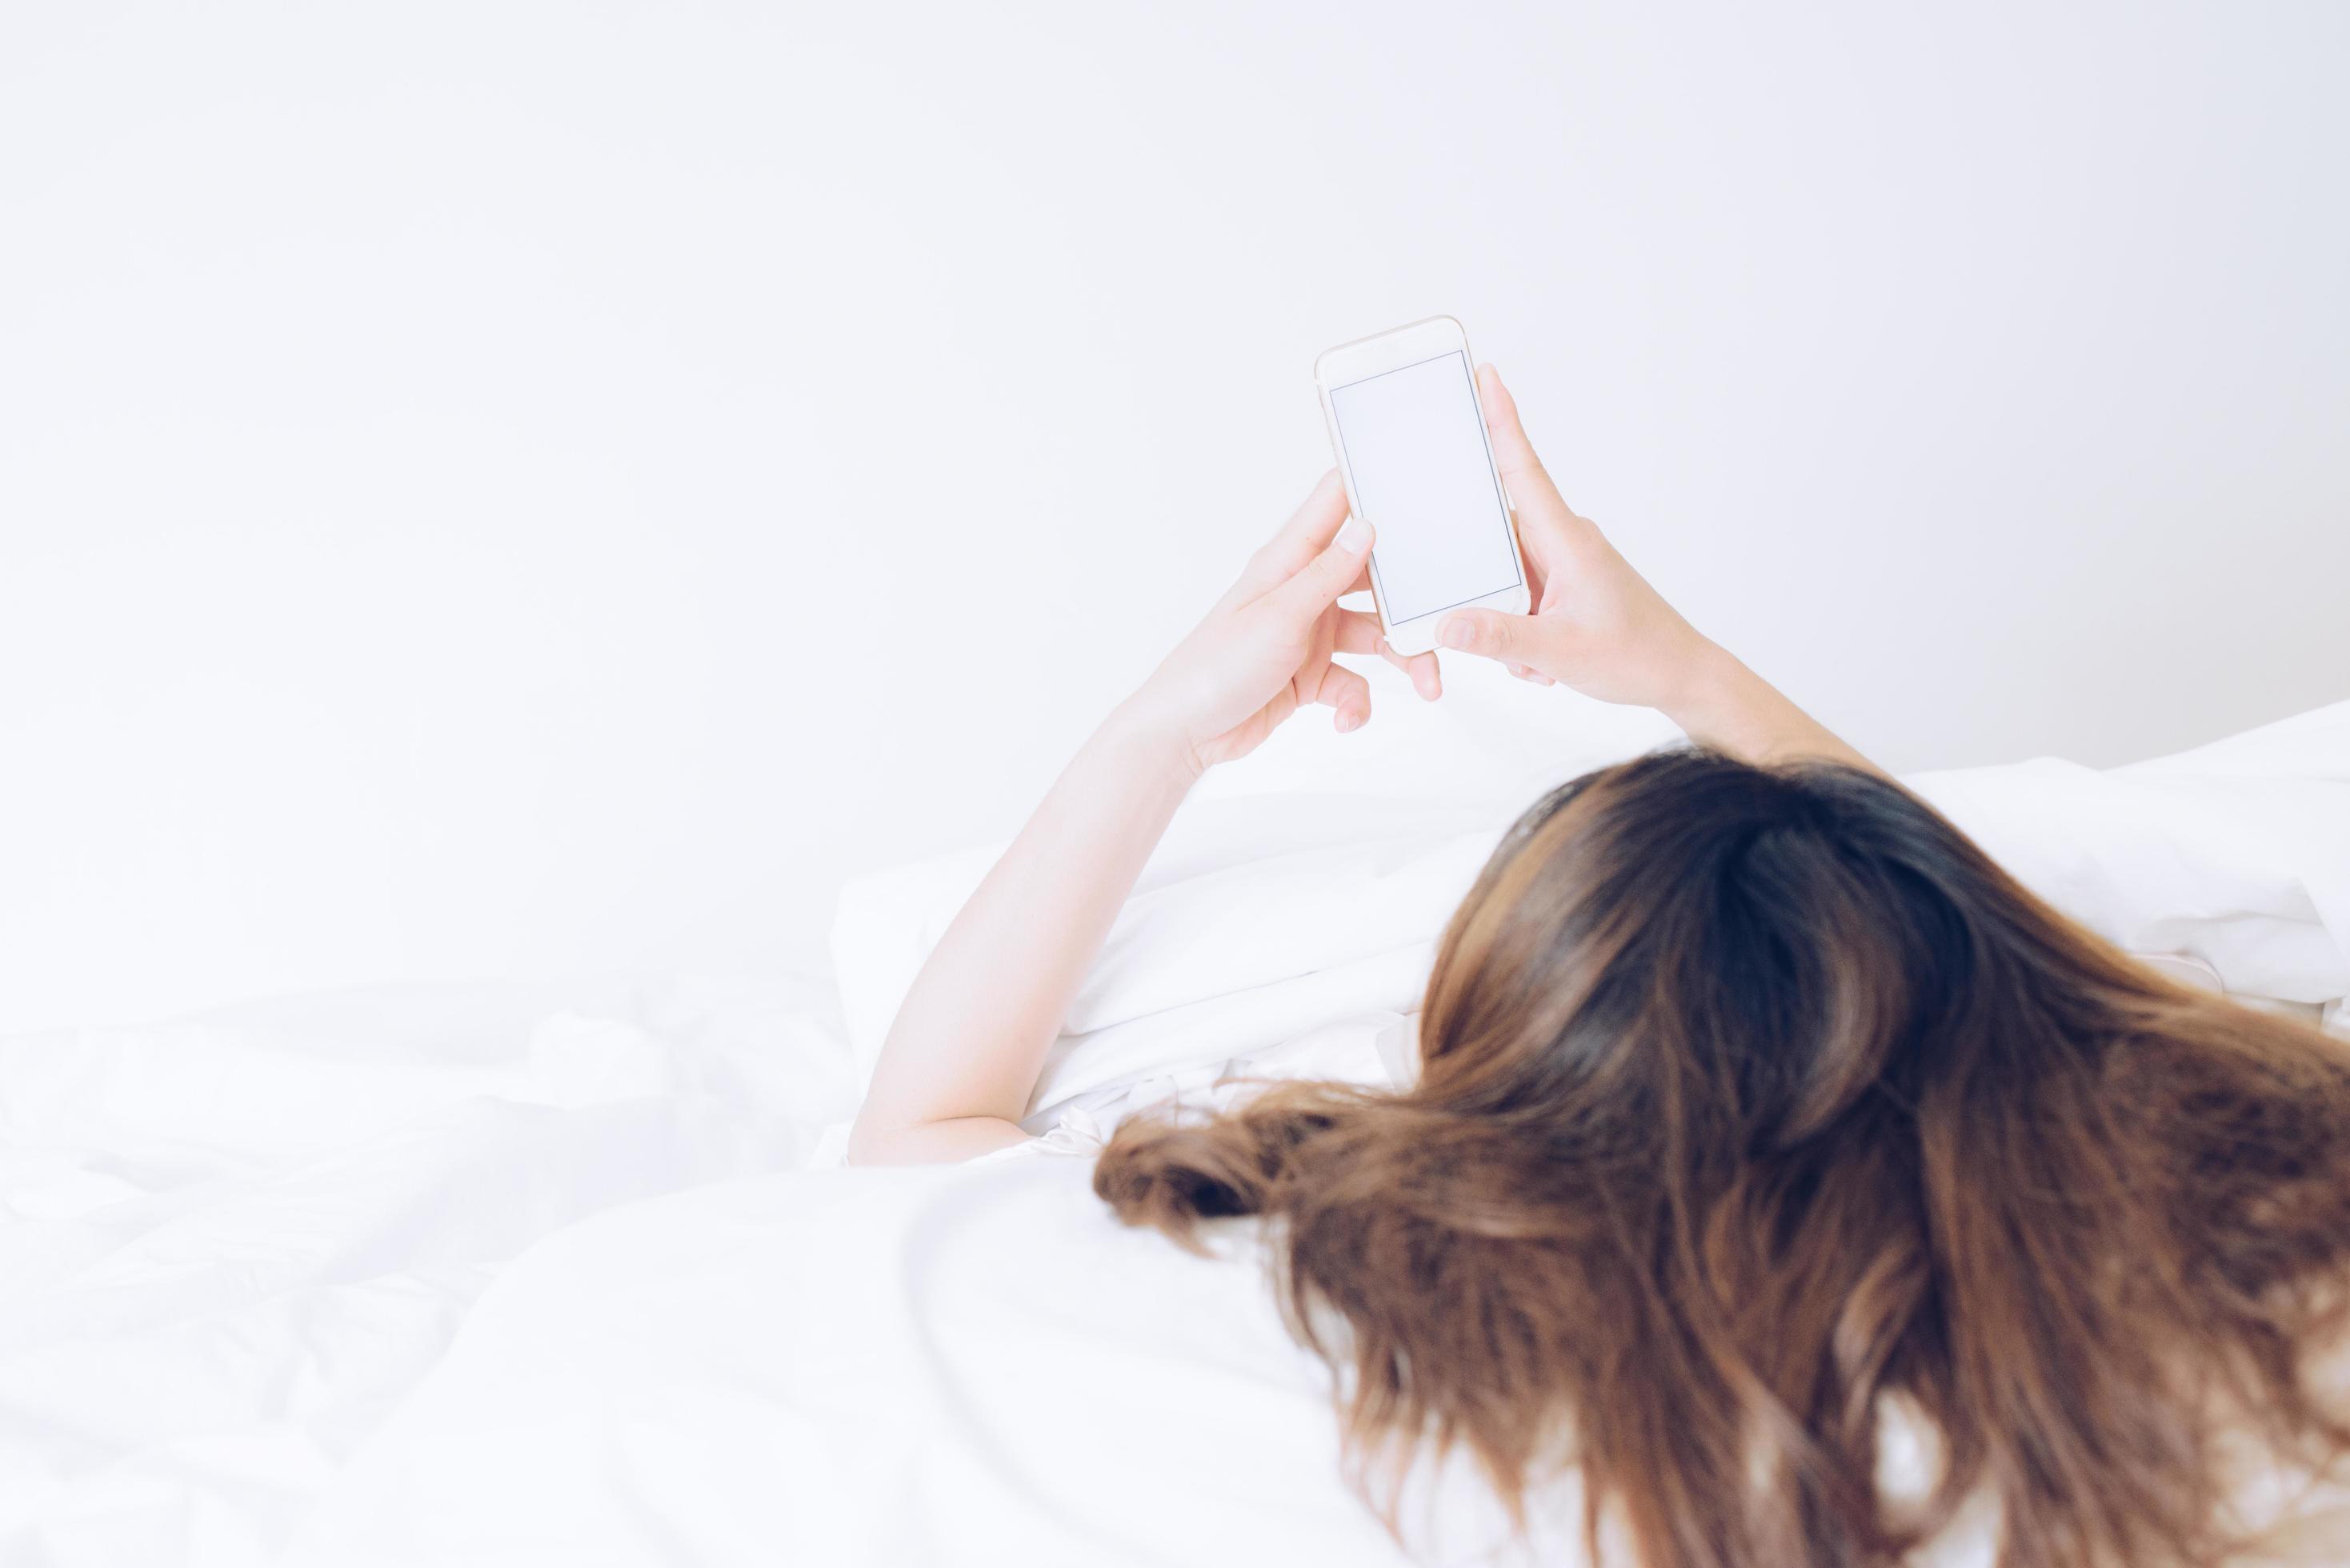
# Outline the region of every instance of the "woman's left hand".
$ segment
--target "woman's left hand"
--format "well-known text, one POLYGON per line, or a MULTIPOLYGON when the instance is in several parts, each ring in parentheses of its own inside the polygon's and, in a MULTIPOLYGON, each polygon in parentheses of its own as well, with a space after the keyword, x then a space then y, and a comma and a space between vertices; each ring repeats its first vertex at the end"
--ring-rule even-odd
POLYGON ((1319 702, 1335 709, 1335 725, 1342 733, 1360 727, 1370 716, 1370 691, 1363 675, 1332 662, 1333 652, 1378 653, 1406 671, 1423 698, 1433 699, 1441 691, 1433 654, 1404 658, 1387 648, 1376 617, 1337 607, 1339 596, 1365 587, 1372 532, 1368 524, 1349 515, 1343 486, 1336 471, 1327 472, 1290 521, 1250 562, 1236 582, 1128 701, 1128 710, 1175 740, 1192 773, 1248 754, 1301 706, 1319 702))
MULTIPOLYGON (((1369 688, 1360 674, 1332 665, 1333 651, 1385 652, 1375 618, 1338 608, 1337 597, 1360 584, 1371 541, 1367 525, 1347 523, 1345 493, 1330 474, 1201 623, 1080 751, 931 952, 894 1018, 849 1139, 849 1158, 859 1163, 959 1159, 1019 1143, 1040 1072, 1081 982, 1142 869, 1195 778, 1209 765, 1247 753, 1303 703, 1330 704, 1342 732, 1358 727, 1369 711, 1369 688)), ((1402 663, 1426 697, 1437 695, 1432 655, 1402 663)))

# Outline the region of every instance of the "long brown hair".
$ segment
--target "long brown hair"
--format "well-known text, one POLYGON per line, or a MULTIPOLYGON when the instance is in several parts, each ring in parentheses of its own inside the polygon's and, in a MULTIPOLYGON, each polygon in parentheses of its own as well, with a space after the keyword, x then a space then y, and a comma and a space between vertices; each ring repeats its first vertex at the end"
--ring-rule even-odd
POLYGON ((1094 1178, 1118 1216, 1195 1244, 1199 1220, 1252 1214, 1270 1220, 1277 1292, 1294 1329, 1333 1365, 1358 1485, 1453 1448, 1473 1454, 1523 1523, 1528 1490, 1563 1462, 1580 1466, 1590 1552, 1612 1518, 1647 1566, 1898 1563, 1980 1494, 1997 1503, 2001 1562, 2011 1566, 2215 1563, 2236 1548, 2226 1449, 2247 1433, 2281 1461, 2323 1469, 2350 1446, 2309 1365, 2341 1333, 2350 1252, 2350 1053, 2314 1029, 2174 985, 2047 909, 1918 798, 1866 772, 1822 763, 1768 768, 1682 749, 1594 773, 1540 801, 1506 836, 1448 928, 1424 997, 1419 1079, 1399 1092, 1288 1084, 1214 1119, 1139 1118, 1118 1128, 1094 1178), (1884 1496, 1877 1481, 1884 1397, 1903 1397, 1939 1440, 1939 1475, 1923 1500, 1884 1496))

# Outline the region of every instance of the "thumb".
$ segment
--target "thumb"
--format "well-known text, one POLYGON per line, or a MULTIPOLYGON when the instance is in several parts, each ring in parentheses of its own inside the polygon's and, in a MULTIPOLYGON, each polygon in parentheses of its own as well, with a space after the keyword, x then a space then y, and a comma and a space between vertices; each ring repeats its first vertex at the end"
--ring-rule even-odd
POLYGON ((1330 544, 1265 597, 1280 613, 1304 619, 1317 616, 1331 605, 1359 578, 1374 534, 1368 523, 1349 515, 1330 544))
POLYGON ((1506 660, 1540 670, 1545 661, 1538 657, 1535 643, 1535 624, 1533 617, 1480 608, 1457 611, 1438 627, 1438 641, 1440 647, 1489 658, 1506 660))

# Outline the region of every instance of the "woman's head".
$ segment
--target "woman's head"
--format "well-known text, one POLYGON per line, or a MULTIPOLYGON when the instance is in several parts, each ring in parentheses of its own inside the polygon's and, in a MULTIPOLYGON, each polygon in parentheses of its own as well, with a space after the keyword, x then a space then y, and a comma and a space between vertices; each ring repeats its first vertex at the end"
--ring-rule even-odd
POLYGON ((1592 1509, 1614 1512, 1648 1563, 1894 1561, 1979 1491, 1997 1498, 2010 1563, 2204 1561, 2222 1548, 2221 1422, 2249 1420, 2280 1452, 2334 1451, 2349 1437, 2306 1393, 2301 1355, 2334 1329, 2350 1240, 2350 1067, 2323 1036, 2170 985, 2047 910, 1928 806, 1885 779, 1829 764, 1764 770, 1702 751, 1669 751, 1586 776, 1535 805, 1503 840, 1447 929, 1424 999, 1419 1081, 1394 1095, 1288 1085, 1216 1122, 1130 1122, 1102 1158, 1096 1187, 1127 1218, 1186 1236, 1196 1219, 1256 1213, 1274 1221, 1283 1299, 1300 1332, 1339 1367, 1347 1431, 1359 1460, 1459 1445, 1477 1456, 1513 1503, 1555 1462, 1579 1463, 1592 1509), (1878 1494, 1878 1420, 1888 1395, 1906 1398, 1940 1435, 1942 1484, 1909 1505, 1878 1494))
POLYGON ((2022 1004, 2037 989, 2062 1006, 2086 986, 2136 988, 2140 974, 2039 912, 1977 848, 1911 794, 1852 768, 1767 771, 1702 751, 1671 751, 1585 776, 1540 801, 1509 833, 1452 920, 1430 983, 1422 1018, 1423 1095, 1457 1109, 1521 1117, 1588 1138, 1598 1123, 1634 1117, 1644 1158, 1659 1153, 1646 1134, 1669 1130, 1702 1138, 1691 1150, 1721 1159, 1798 1147, 1845 1118, 1890 1107, 1976 1039, 1995 1051, 2004 1035, 1965 1029, 1969 1018, 2022 1004))

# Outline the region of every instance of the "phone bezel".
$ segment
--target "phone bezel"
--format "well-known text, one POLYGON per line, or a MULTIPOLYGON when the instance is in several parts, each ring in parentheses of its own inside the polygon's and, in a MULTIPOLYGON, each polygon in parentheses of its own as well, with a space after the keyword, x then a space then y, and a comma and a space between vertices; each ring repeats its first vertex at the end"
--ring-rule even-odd
MULTIPOLYGON (((1326 349, 1315 360, 1315 378, 1327 432, 1352 511, 1361 514, 1354 479, 1331 400, 1334 389, 1457 350, 1471 367, 1470 386, 1480 437, 1503 510, 1503 524, 1519 580, 1515 586, 1401 622, 1391 621, 1379 581, 1375 538, 1370 568, 1374 599, 1385 638, 1399 653, 1424 652, 1435 648, 1435 630, 1444 617, 1466 608, 1484 607, 1523 615, 1531 606, 1530 587, 1515 524, 1514 508, 1494 459, 1464 328, 1455 317, 1438 316, 1326 349)), ((1367 517, 1376 530, 1378 518, 1367 517)))

